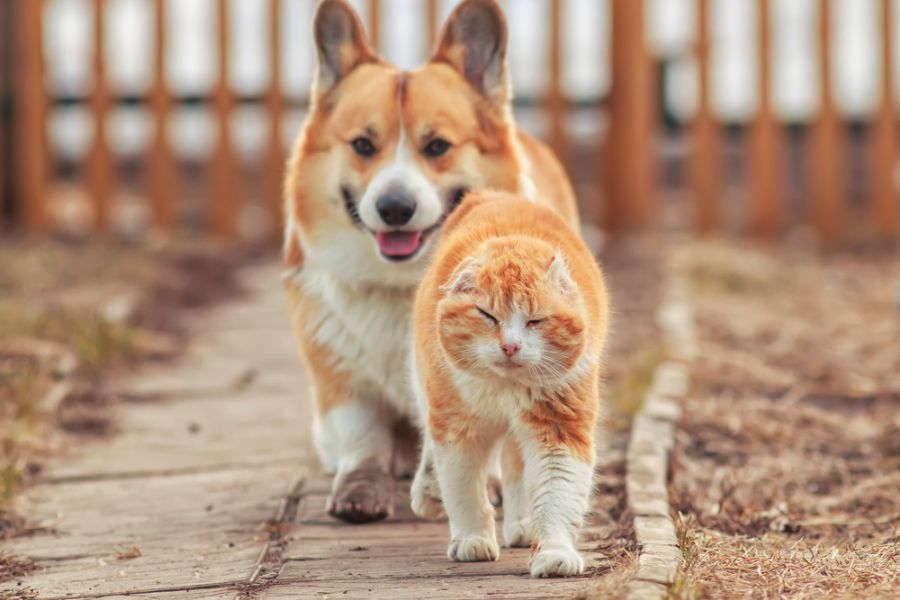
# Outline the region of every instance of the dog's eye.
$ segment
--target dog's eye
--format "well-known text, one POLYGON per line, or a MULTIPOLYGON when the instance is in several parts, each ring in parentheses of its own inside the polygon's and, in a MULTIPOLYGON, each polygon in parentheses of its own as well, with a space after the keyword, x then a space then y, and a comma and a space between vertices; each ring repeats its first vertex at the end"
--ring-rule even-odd
POLYGON ((480 308, 477 308, 477 309, 481 315, 494 325, 498 325, 498 320, 492 315, 486 311, 480 308))
POLYGON ((358 155, 367 158, 377 154, 377 149, 374 144, 369 138, 363 137, 358 137, 351 142, 351 146, 358 155))
POLYGON ((440 138, 434 138, 425 147, 423 153, 429 158, 437 158, 443 156, 450 149, 451 145, 448 141, 440 138))

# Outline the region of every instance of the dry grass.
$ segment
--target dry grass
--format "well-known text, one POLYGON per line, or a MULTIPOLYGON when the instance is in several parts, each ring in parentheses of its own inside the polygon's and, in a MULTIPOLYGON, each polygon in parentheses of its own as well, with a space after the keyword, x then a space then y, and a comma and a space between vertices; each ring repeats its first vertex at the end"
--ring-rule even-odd
POLYGON ((670 591, 670 599, 714 598, 789 598, 793 599, 848 598, 896 598, 900 587, 900 546, 898 542, 836 541, 816 541, 771 533, 756 537, 726 535, 715 530, 701 529, 690 523, 681 523, 680 529, 691 532, 681 538, 688 566, 670 591))
POLYGON ((0 582, 8 581, 26 575, 34 570, 35 566, 33 560, 20 558, 4 553, 0 552, 0 582))
POLYGON ((676 598, 820 598, 895 597, 900 585, 900 343, 900 320, 894 304, 895 285, 900 279, 900 264, 894 256, 837 256, 826 259, 707 242, 688 249, 685 271, 692 280, 700 330, 701 356, 693 370, 694 387, 686 403, 674 454, 670 497, 675 509, 685 516, 680 525, 687 565, 670 594, 676 598))
POLYGON ((618 430, 627 430, 630 426, 631 422, 642 406, 644 398, 652 383, 656 368, 664 359, 665 355, 661 343, 654 341, 635 350, 623 360, 623 366, 619 369, 607 390, 605 397, 609 405, 609 418, 610 426, 618 430))
POLYGON ((627 431, 633 417, 639 409, 645 392, 650 385, 655 366, 664 358, 655 316, 659 302, 662 271, 660 256, 661 250, 656 240, 636 238, 622 238, 613 241, 605 250, 601 260, 612 302, 612 319, 607 353, 607 370, 604 415, 609 427, 616 431, 627 431))

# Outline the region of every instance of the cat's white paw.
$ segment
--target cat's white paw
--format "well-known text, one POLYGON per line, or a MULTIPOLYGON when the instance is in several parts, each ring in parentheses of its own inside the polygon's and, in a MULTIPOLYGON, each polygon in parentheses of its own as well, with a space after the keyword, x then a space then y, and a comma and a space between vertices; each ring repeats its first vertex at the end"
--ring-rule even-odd
POLYGON ((504 522, 503 527, 503 533, 507 546, 514 548, 523 548, 531 546, 533 539, 533 532, 531 520, 527 518, 509 523, 504 522))
POLYGON ((473 535, 462 538, 453 540, 450 545, 448 551, 448 556, 452 559, 461 562, 496 561, 499 557, 499 546, 495 540, 488 537, 473 535))
POLYGON ((436 480, 428 475, 421 475, 417 473, 410 490, 411 507, 414 513, 421 518, 435 519, 444 516, 444 511, 442 501, 440 495, 440 490, 436 480))
POLYGON ((530 571, 532 577, 538 578, 547 577, 561 577, 577 575, 583 573, 585 567, 584 560, 574 548, 567 548, 553 547, 539 550, 532 559, 530 571))

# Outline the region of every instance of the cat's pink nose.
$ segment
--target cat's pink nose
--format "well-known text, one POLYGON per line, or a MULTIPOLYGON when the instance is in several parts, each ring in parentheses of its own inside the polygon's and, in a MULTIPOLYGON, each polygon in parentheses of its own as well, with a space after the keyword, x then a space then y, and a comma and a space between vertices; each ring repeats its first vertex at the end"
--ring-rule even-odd
POLYGON ((504 352, 506 356, 510 358, 516 355, 521 349, 521 343, 517 342, 512 342, 510 343, 505 343, 501 344, 501 347, 504 352))

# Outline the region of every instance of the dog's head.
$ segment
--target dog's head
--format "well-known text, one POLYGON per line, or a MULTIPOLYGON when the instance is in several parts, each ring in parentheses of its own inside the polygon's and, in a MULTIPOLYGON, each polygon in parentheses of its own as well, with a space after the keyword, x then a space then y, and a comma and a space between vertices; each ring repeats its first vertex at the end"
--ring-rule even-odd
MULTIPOLYGON (((295 260, 326 260, 329 268, 345 269, 350 278, 388 278, 398 283, 415 283, 434 234, 469 189, 488 187, 517 191, 520 184, 515 130, 510 115, 510 91, 506 65, 507 27, 496 0, 465 0, 448 19, 432 59, 420 69, 404 73, 383 61, 368 44, 359 17, 344 0, 323 0, 313 23, 318 62, 310 116, 291 163, 288 185, 288 228, 300 229, 303 247, 294 247, 295 260)), ((289 245, 296 244, 294 231, 289 231, 289 245)))

